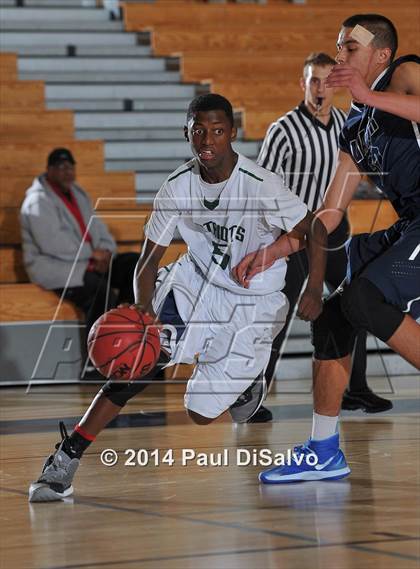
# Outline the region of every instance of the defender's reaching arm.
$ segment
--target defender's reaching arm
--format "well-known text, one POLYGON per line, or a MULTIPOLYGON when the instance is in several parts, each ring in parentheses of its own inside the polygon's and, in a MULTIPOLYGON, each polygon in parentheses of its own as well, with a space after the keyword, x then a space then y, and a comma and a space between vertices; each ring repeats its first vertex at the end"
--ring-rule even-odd
MULTIPOLYGON (((323 206, 314 215, 321 220, 328 233, 332 232, 339 224, 361 180, 361 176, 350 155, 340 150, 338 157, 338 166, 334 177, 326 193, 323 206)), ((292 231, 282 236, 269 246, 247 255, 233 270, 234 278, 244 286, 249 286, 249 282, 253 276, 269 268, 277 259, 286 257, 308 245, 305 232, 298 231, 299 223, 292 231)))
POLYGON ((352 66, 343 64, 336 65, 332 70, 326 82, 326 86, 337 88, 347 87, 350 90, 353 100, 411 121, 420 122, 420 67, 417 63, 411 62, 407 62, 400 65, 394 72, 388 89, 384 92, 371 90, 367 85, 360 72, 352 66))
POLYGON ((298 315, 305 320, 315 320, 322 310, 321 300, 325 270, 327 249, 327 232, 323 223, 309 211, 303 220, 298 223, 291 232, 278 240, 270 246, 248 255, 233 270, 234 278, 247 289, 250 281, 254 275, 267 269, 279 258, 285 255, 277 254, 287 247, 289 235, 291 243, 306 243, 308 248, 309 266, 309 279, 298 308, 298 315))

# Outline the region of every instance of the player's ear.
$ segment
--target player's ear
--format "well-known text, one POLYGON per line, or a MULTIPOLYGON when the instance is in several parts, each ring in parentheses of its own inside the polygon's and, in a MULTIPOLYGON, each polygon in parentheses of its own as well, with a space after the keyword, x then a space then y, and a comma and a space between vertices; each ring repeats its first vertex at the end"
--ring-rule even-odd
POLYGON ((233 126, 231 132, 231 141, 232 141, 236 140, 237 136, 237 127, 235 126, 233 126))
POLYGON ((386 47, 384 48, 378 49, 377 54, 378 60, 381 64, 385 64, 390 62, 391 58, 391 49, 386 47))
POLYGON ((303 92, 304 90, 305 92, 305 81, 304 77, 301 77, 300 80, 300 86, 303 92))
POLYGON ((184 126, 184 136, 187 142, 189 142, 188 130, 187 126, 184 126))

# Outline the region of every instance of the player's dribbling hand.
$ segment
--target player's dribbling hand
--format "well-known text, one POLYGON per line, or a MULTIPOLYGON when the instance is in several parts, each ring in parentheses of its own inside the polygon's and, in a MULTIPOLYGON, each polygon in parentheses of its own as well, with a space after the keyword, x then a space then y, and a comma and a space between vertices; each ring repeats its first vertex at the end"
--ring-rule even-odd
POLYGON ((334 66, 327 78, 325 83, 326 87, 335 88, 345 87, 350 90, 353 100, 360 103, 366 104, 371 94, 371 91, 358 70, 348 65, 343 64, 339 64, 334 66))
POLYGON ((151 309, 147 310, 140 304, 135 304, 123 303, 118 305, 118 308, 124 308, 126 307, 139 312, 148 316, 155 322, 156 326, 161 326, 161 324, 157 316, 154 312, 150 310, 151 309))
POLYGON ((128 304, 124 305, 127 306, 133 310, 137 310, 137 312, 140 312, 151 318, 157 326, 161 326, 162 325, 159 321, 159 319, 156 315, 153 310, 147 309, 141 304, 137 303, 133 304, 128 304))
POLYGON ((300 300, 298 308, 297 315, 303 320, 308 321, 312 321, 316 320, 322 311, 322 290, 317 290, 311 289, 306 288, 300 300))
POLYGON ((268 247, 266 247, 247 255, 232 269, 232 276, 236 282, 245 288, 249 288, 250 280, 257 274, 271 267, 277 259, 268 247))

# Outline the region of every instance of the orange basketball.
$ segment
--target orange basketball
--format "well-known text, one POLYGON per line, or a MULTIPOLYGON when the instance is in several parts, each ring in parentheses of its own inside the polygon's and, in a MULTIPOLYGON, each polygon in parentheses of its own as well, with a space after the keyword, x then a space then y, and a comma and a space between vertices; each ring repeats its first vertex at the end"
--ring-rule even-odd
POLYGON ((110 310, 101 316, 92 327, 88 336, 88 351, 90 359, 98 371, 107 378, 128 380, 129 381, 141 378, 153 369, 158 361, 160 350, 159 332, 150 316, 127 307, 123 307, 110 310))

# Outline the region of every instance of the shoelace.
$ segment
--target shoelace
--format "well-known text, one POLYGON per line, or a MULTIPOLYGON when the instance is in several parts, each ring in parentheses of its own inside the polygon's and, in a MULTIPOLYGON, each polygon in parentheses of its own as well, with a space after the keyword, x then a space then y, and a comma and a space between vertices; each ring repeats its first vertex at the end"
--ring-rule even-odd
MULTIPOLYGON (((61 438, 62 440, 58 443, 56 443, 55 448, 57 450, 61 448, 70 458, 74 458, 74 452, 72 448, 69 435, 65 425, 63 421, 59 421, 59 426, 61 438)), ((49 466, 53 466, 57 470, 57 465, 55 459, 56 454, 54 454, 51 461, 49 466)))
POLYGON ((313 452, 313 451, 309 446, 309 441, 306 441, 306 442, 300 445, 299 445, 293 449, 295 452, 299 450, 300 451, 306 454, 309 452, 313 452))
POLYGON ((304 443, 293 448, 293 454, 296 456, 302 455, 306 456, 311 454, 315 455, 316 453, 309 447, 309 443, 310 441, 309 440, 304 443))
POLYGON ((294 452, 298 452, 298 451, 304 454, 307 454, 315 452, 309 447, 309 441, 307 441, 301 445, 296 446, 293 450, 294 452))
POLYGON ((62 440, 69 439, 68 433, 65 425, 63 421, 60 421, 59 423, 60 433, 62 437, 62 440))
POLYGON ((58 448, 62 445, 63 441, 69 441, 69 438, 67 430, 65 425, 63 421, 60 421, 59 424, 60 433, 61 437, 61 441, 55 445, 55 449, 58 450, 58 448))

